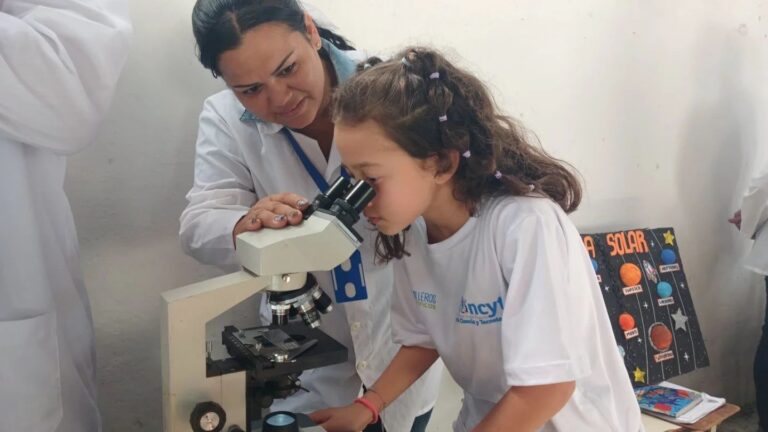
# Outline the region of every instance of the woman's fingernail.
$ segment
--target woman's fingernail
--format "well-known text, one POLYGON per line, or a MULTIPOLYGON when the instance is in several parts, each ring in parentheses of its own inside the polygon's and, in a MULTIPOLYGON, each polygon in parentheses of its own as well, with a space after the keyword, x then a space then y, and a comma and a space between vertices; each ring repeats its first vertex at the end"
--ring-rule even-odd
POLYGON ((299 212, 298 211, 294 211, 290 213, 289 217, 293 219, 294 218, 298 217, 299 216, 299 212))
POLYGON ((285 215, 277 215, 274 217, 274 221, 277 222, 282 222, 286 219, 285 215))
POLYGON ((255 224, 260 223, 260 219, 257 218, 259 217, 255 217, 255 216, 251 218, 251 224, 255 224))
POLYGON ((304 199, 299 199, 301 200, 297 201, 297 206, 302 207, 304 207, 308 205, 309 203, 308 201, 304 199))

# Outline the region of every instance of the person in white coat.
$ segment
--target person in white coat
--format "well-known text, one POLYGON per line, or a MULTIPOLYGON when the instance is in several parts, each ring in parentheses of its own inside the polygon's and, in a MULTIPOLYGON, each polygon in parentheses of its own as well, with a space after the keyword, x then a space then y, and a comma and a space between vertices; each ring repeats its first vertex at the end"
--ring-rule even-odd
MULTIPOLYGON (((333 125, 328 114, 328 105, 333 88, 353 74, 362 54, 353 50, 315 10, 311 16, 294 0, 198 0, 193 11, 193 26, 201 63, 217 77, 221 76, 229 88, 208 98, 200 116, 196 153, 194 184, 187 196, 188 205, 180 217, 180 239, 185 251, 201 262, 229 270, 238 270, 233 239, 239 233, 300 223, 308 201, 343 172, 333 138, 333 125)), ((374 229, 365 221, 360 221, 356 230, 365 238, 360 253, 368 299, 341 302, 336 297, 333 311, 322 317, 321 329, 349 348, 349 359, 346 363, 304 372, 301 378, 303 386, 311 390, 274 403, 273 409, 308 412, 333 404, 346 404, 355 399, 363 386, 370 386, 397 352, 398 346, 392 341, 389 318, 393 279, 391 266, 374 264, 374 229)), ((437 396, 442 367, 438 364, 400 400, 389 407, 382 417, 383 424, 389 432, 424 431, 437 396)), ((322 288, 334 298, 334 274, 320 271, 314 275, 322 288)), ((367 430, 379 430, 380 423, 367 430)))
MULTIPOLYGON (((768 297, 768 230, 764 229, 768 218, 768 168, 751 179, 747 192, 743 198, 740 208, 729 221, 735 225, 747 239, 755 240, 752 247, 744 262, 745 267, 765 278, 766 293, 768 297)), ((756 404, 760 428, 764 431, 768 431, 768 302, 767 302, 762 334, 756 352, 753 369, 756 392, 756 404)))
POLYGON ((78 243, 71 210, 63 189, 66 158, 91 142, 111 100, 116 83, 127 56, 131 28, 128 18, 127 1, 87 0, 0 0, 0 180, 4 185, 0 193, 0 321, 0 431, 69 432, 90 432, 102 430, 97 404, 92 323, 88 300, 79 263, 78 243))

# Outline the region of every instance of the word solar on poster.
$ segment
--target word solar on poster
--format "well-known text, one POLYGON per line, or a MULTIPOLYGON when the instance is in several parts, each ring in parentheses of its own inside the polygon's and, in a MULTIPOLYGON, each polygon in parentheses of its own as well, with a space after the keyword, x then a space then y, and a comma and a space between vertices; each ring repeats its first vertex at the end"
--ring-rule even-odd
POLYGON ((698 322, 673 229, 669 228, 657 228, 582 235, 582 239, 592 261, 612 325, 619 352, 623 358, 631 380, 635 386, 655 384, 709 365, 708 357, 698 322))

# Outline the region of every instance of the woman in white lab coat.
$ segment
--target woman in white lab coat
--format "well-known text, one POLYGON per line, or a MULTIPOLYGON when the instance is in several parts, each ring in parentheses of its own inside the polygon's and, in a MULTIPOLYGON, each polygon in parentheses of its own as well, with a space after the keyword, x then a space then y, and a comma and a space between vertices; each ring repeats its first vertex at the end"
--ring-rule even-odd
MULTIPOLYGON (((196 155, 194 185, 187 195, 188 205, 181 215, 180 237, 184 250, 201 262, 229 269, 238 269, 233 240, 241 232, 301 223, 301 209, 319 192, 321 183, 333 181, 341 172, 340 158, 333 142, 333 125, 327 108, 333 88, 355 72, 356 64, 365 57, 349 46, 318 13, 308 14, 295 0, 198 0, 193 12, 193 28, 198 45, 201 63, 217 77, 221 76, 229 88, 206 99, 200 119, 196 155)), ((366 221, 360 221, 356 229, 365 239, 361 249, 368 299, 337 304, 331 313, 323 316, 321 329, 349 348, 349 359, 346 363, 304 372, 301 384, 310 390, 275 403, 273 408, 305 412, 355 400, 362 385, 371 386, 398 350, 391 338, 389 316, 393 277, 391 267, 374 264, 374 231, 366 221)), ((387 408, 382 415, 384 425, 389 432, 423 431, 437 396, 442 366, 438 365, 417 384, 406 397, 387 408)), ((331 272, 314 274, 321 286, 331 295, 334 285, 331 272)))
MULTIPOLYGON (((751 250, 744 262, 746 268, 764 277, 766 286, 766 293, 768 297, 768 229, 764 229, 768 221, 768 170, 764 170, 751 179, 747 192, 742 201, 741 207, 729 221, 735 225, 746 238, 755 240, 751 250)), ((753 370, 756 393, 756 409, 758 414, 760 428, 764 431, 768 431, 768 303, 767 301, 761 338, 756 351, 753 370)))
POLYGON ((117 79, 127 56, 130 28, 127 12, 127 1, 88 0, 0 0, 0 182, 0 298, 0 431, 69 432, 92 432, 102 430, 97 406, 92 324, 89 305, 79 265, 77 237, 71 211, 63 189, 66 157, 90 143, 110 102, 117 79))

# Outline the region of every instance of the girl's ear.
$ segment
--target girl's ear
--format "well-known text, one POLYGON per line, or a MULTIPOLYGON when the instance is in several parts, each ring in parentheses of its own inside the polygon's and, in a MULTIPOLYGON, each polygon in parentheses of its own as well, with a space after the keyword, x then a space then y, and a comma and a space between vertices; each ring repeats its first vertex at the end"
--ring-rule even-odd
POLYGON ((307 32, 311 46, 317 50, 321 48, 322 44, 317 27, 309 13, 305 12, 304 15, 304 21, 307 32))
POLYGON ((460 155, 458 151, 454 150, 449 150, 442 155, 434 155, 427 159, 427 163, 434 174, 435 181, 439 184, 444 184, 451 180, 458 168, 460 159, 460 155))

